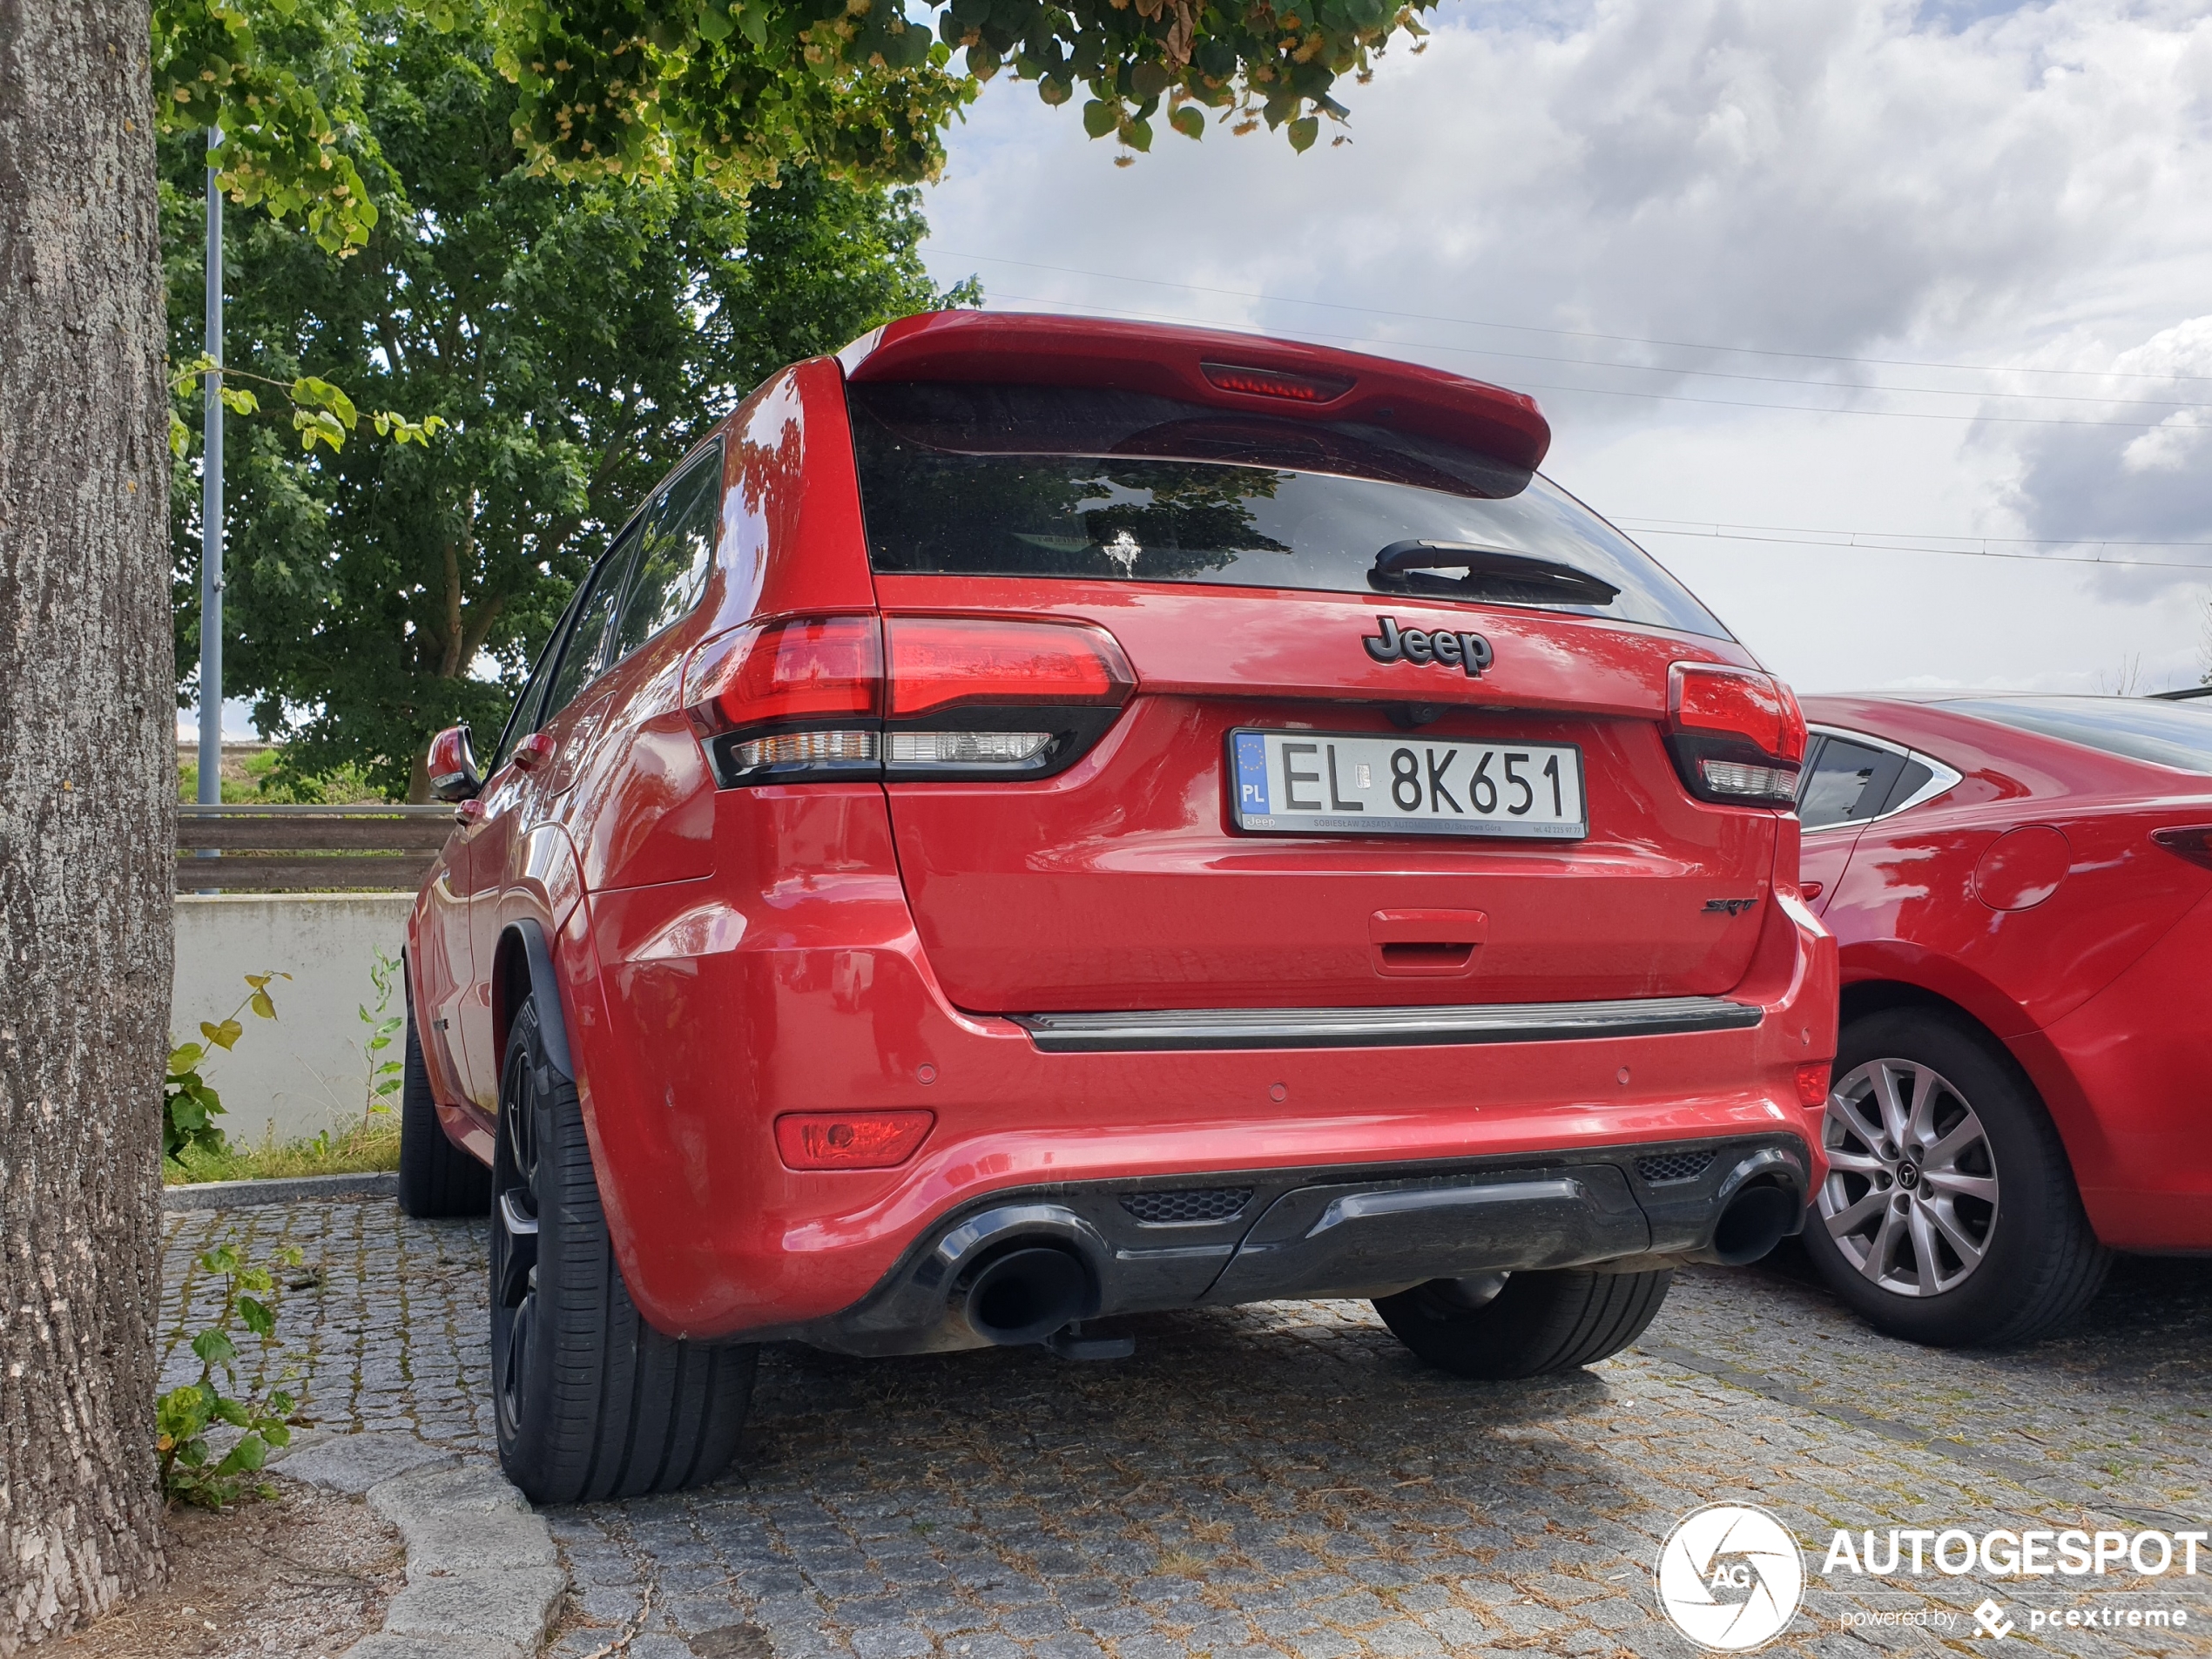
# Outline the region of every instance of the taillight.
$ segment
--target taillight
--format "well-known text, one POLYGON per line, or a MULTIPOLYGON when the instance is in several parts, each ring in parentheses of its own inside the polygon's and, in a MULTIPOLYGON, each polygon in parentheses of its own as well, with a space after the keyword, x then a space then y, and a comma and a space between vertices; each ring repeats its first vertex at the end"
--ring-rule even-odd
POLYGON ((1806 745, 1806 724, 1789 687, 1764 673, 1706 664, 1676 663, 1669 669, 1668 744, 1682 780, 1693 794, 1703 799, 1730 804, 1783 806, 1793 804, 1806 745))
POLYGON ((1801 1104, 1809 1109, 1819 1107, 1825 1103, 1830 1094, 1831 1068, 1829 1062, 1805 1063, 1797 1067, 1795 1075, 1796 1089, 1801 1104))
POLYGON ((1049 776, 1065 768, 1103 734, 1135 688, 1135 676, 1116 641, 1097 627, 1055 621, 930 617, 842 617, 750 625, 703 648, 686 680, 685 702, 725 786, 821 778, 891 777, 945 779, 1049 776))
POLYGON ((1103 632, 1086 625, 961 617, 893 617, 886 623, 891 689, 889 715, 894 721, 959 705, 1080 705, 1110 704, 1118 706, 1131 688, 1132 676, 1117 646, 1103 632))
POLYGON ((793 1171, 893 1168, 911 1157, 934 1126, 934 1114, 925 1109, 856 1113, 803 1113, 785 1115, 775 1119, 774 1130, 779 1157, 793 1171))
POLYGON ((2212 825, 2159 829, 2151 833, 2150 840, 2166 850, 2193 863, 2212 868, 2212 825))

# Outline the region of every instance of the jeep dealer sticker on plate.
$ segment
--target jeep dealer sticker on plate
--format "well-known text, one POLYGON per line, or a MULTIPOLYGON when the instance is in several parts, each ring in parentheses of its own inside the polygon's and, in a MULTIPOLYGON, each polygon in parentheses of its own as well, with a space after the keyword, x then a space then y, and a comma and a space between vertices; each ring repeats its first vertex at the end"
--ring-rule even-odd
POLYGON ((1572 839, 1588 833, 1580 751, 1573 745, 1240 729, 1231 733, 1234 820, 1244 830, 1316 833, 1414 833, 1572 839))

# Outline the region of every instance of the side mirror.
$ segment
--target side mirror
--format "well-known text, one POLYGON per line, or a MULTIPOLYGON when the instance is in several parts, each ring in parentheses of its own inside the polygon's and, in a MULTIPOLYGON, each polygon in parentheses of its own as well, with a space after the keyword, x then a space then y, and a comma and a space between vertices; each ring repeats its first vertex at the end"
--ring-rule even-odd
POLYGON ((473 798, 482 790, 483 781, 474 757, 469 725, 463 724, 442 730, 431 741, 426 764, 432 792, 442 801, 456 802, 473 798))

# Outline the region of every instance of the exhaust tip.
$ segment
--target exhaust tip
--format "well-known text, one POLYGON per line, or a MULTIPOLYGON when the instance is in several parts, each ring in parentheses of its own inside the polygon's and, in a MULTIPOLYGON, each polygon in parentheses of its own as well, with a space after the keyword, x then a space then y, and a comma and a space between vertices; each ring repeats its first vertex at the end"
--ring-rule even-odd
POLYGON ((1796 1218, 1797 1201, 1790 1191, 1781 1186, 1768 1184, 1750 1187, 1738 1193, 1725 1207, 1715 1228, 1710 1255, 1717 1264, 1732 1266, 1747 1264, 1766 1256, 1789 1231, 1796 1218))
POLYGON ((1083 1263, 1069 1251, 1049 1245, 1016 1248, 995 1258, 979 1271, 966 1293, 965 1315, 973 1331, 995 1345, 1020 1345, 1040 1342, 1089 1312, 1090 1279, 1083 1263))

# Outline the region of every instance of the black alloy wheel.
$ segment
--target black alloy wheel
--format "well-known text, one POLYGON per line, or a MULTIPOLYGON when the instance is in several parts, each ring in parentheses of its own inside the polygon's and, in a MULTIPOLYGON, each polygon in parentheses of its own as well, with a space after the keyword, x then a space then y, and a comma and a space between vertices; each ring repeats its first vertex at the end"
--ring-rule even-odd
POLYGON ((574 1083, 547 1063, 536 1002, 526 999, 515 1015, 502 1070, 490 1219, 489 1283, 493 1381, 499 1452, 505 1474, 534 1503, 570 1503, 678 1490, 715 1480, 732 1461, 751 1394, 758 1349, 671 1339, 647 1325, 631 1300, 615 1258, 574 1083))

